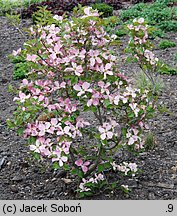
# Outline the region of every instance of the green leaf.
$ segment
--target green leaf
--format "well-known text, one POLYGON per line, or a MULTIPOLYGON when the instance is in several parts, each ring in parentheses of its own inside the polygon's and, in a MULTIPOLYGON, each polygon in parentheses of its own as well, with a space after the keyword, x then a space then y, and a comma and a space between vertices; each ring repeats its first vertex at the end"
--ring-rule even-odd
POLYGON ((23 134, 24 130, 24 128, 19 128, 17 131, 18 135, 21 136, 23 134))
POLYGON ((125 137, 127 133, 127 129, 126 128, 122 128, 122 135, 125 137))
POLYGON ((28 120, 31 116, 31 114, 30 113, 26 113, 23 118, 24 121, 28 120))
POLYGON ((100 172, 104 171, 104 164, 99 164, 98 167, 98 173, 100 173, 100 172))
POLYGON ((134 118, 135 114, 133 112, 128 114, 128 118, 134 118))
POLYGON ((69 171, 70 170, 70 166, 68 164, 64 164, 63 167, 64 170, 69 171))
POLYGON ((117 182, 114 182, 111 184, 111 188, 114 189, 117 187, 117 182))
POLYGON ((97 107, 93 106, 89 107, 91 108, 91 110, 93 113, 97 111, 97 107))
POLYGON ((78 171, 76 170, 78 169, 73 169, 71 172, 71 174, 76 175, 78 171))
POLYGON ((58 162, 54 162, 52 166, 53 166, 53 169, 59 169, 59 165, 58 162))
POLYGON ((72 85, 78 83, 78 78, 79 77, 75 76, 73 78, 72 76, 71 83, 72 85))
POLYGON ((104 165, 105 168, 108 169, 112 167, 110 163, 109 162, 105 162, 104 165))
POLYGON ((37 160, 40 160, 40 154, 35 152, 32 152, 33 157, 37 160))
POLYGON ((98 145, 97 145, 99 149, 102 147, 102 143, 98 143, 98 145))
POLYGON ((31 145, 29 144, 34 144, 36 141, 36 137, 31 137, 28 139, 28 144, 31 145))
POLYGON ((84 106, 83 111, 86 112, 90 110, 90 107, 89 107, 85 105, 84 106))
POLYGON ((10 129, 15 127, 14 122, 9 119, 6 121, 7 125, 10 129))
POLYGON ((104 106, 107 107, 110 105, 110 101, 107 99, 105 100, 104 101, 104 106))
POLYGON ((82 171, 80 170, 78 170, 77 175, 81 178, 83 178, 84 175, 82 171))

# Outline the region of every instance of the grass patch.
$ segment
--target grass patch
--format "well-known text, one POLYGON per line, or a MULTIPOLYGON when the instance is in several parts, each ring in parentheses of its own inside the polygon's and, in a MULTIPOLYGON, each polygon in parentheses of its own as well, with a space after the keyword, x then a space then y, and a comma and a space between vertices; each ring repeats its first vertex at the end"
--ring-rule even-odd
POLYGON ((160 74, 175 75, 177 74, 177 69, 174 68, 168 65, 165 64, 164 63, 158 71, 160 74))
POLYGON ((159 26, 160 29, 166 32, 177 31, 177 21, 173 20, 168 20, 170 21, 165 21, 160 23, 159 26))
POLYGON ((173 1, 167 0, 156 0, 154 3, 150 4, 140 3, 133 5, 130 9, 126 10, 123 10, 120 15, 121 19, 125 22, 128 22, 134 19, 134 18, 138 18, 142 17, 148 21, 148 25, 149 24, 153 26, 156 26, 163 31, 167 32, 170 31, 177 31, 177 8, 175 7, 170 7, 170 3, 177 0, 171 0, 173 1))
POLYGON ((14 57, 11 57, 11 61, 14 65, 13 75, 13 79, 16 80, 22 79, 26 78, 29 71, 29 65, 24 58, 25 57, 19 56, 15 56, 17 57, 12 58, 14 57))
POLYGON ((154 134, 151 132, 149 132, 149 133, 145 135, 145 141, 144 146, 145 150, 149 151, 154 149, 156 146, 156 142, 154 134))
POLYGON ((174 59, 176 62, 177 60, 177 54, 176 52, 174 59))
POLYGON ((160 93, 164 88, 164 84, 163 80, 159 77, 154 77, 155 87, 153 84, 147 77, 144 72, 141 71, 136 73, 134 78, 136 87, 142 90, 146 89, 145 88, 149 90, 150 91, 152 91, 153 90, 156 95, 159 95, 160 93))
POLYGON ((115 33, 118 37, 122 37, 126 35, 127 35, 127 29, 123 26, 119 28, 115 33))
POLYGON ((92 4, 92 8, 95 9, 96 9, 100 12, 103 13, 102 16, 103 17, 108 17, 113 15, 113 7, 104 3, 94 3, 96 4, 92 4))
POLYGON ((24 8, 24 7, 26 8, 30 6, 31 4, 35 3, 39 3, 43 1, 46 1, 44 0, 29 0, 31 1, 27 0, 20 1, 18 0, 13 1, 11 0, 0 0, 0 16, 4 16, 7 13, 11 13, 11 12, 16 10, 20 8, 24 8))
POLYGON ((159 45, 158 45, 160 49, 164 49, 171 48, 176 46, 176 43, 171 41, 165 40, 161 40, 163 41, 160 41, 159 45))
POLYGON ((23 79, 26 77, 28 72, 29 72, 27 62, 22 62, 15 64, 14 68, 13 77, 14 80, 23 79))
POLYGON ((148 31, 149 35, 150 40, 151 39, 155 39, 157 37, 162 38, 166 37, 165 36, 164 30, 163 32, 161 29, 153 27, 149 33, 148 31))

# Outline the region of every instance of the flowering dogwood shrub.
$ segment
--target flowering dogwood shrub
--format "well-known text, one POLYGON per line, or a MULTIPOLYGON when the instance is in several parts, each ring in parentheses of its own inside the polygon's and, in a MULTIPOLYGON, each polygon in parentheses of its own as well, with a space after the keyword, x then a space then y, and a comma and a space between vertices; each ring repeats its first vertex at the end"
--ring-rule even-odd
MULTIPOLYGON (((19 87, 18 94, 14 99, 19 106, 14 114, 15 120, 8 120, 8 126, 17 128, 19 134, 24 136, 28 140, 29 148, 37 158, 49 158, 53 163, 54 169, 63 168, 75 175, 78 176, 79 183, 78 190, 81 195, 89 195, 95 192, 95 188, 108 184, 104 170, 115 171, 120 176, 134 175, 138 170, 137 165, 132 161, 124 161, 120 163, 115 161, 113 156, 117 151, 126 149, 132 152, 140 152, 143 148, 143 130, 146 126, 146 120, 150 112, 153 110, 152 103, 149 98, 149 92, 135 89, 124 75, 119 73, 118 60, 116 56, 111 52, 110 47, 116 39, 115 35, 110 36, 106 33, 101 25, 103 21, 99 17, 99 13, 90 7, 84 7, 74 11, 74 16, 69 18, 62 16, 55 15, 53 18, 53 24, 43 27, 39 25, 30 29, 33 39, 24 43, 24 49, 13 53, 20 55, 25 55, 26 59, 31 65, 31 71, 29 75, 29 79, 24 79, 19 87)), ((118 182, 117 186, 127 190, 129 187, 118 182)))

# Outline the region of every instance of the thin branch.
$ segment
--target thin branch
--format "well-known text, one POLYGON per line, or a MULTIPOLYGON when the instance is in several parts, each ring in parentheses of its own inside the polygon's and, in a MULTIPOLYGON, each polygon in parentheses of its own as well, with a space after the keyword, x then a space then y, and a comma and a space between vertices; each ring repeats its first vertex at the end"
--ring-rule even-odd
POLYGON ((97 158, 95 162, 91 167, 90 165, 90 168, 84 176, 85 177, 89 176, 96 168, 98 165, 100 161, 101 157, 101 153, 103 149, 102 144, 101 146, 98 153, 97 158))
POLYGON ((113 149, 120 144, 121 138, 121 136, 120 136, 117 141, 117 143, 115 140, 111 140, 109 141, 113 141, 115 144, 111 146, 107 147, 103 147, 103 149, 107 151, 108 150, 112 150, 113 149))
POLYGON ((77 167, 75 163, 76 160, 73 152, 73 149, 70 145, 70 149, 69 149, 72 162, 73 165, 76 169, 77 167))

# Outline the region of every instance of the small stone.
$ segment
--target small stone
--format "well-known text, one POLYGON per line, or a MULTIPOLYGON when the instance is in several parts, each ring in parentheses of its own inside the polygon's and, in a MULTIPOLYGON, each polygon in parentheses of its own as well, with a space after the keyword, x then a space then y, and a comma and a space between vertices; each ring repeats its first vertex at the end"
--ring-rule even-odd
POLYGON ((173 189, 174 188, 174 184, 170 184, 162 183, 158 183, 157 186, 162 188, 169 189, 173 189))
POLYGON ((67 172, 63 170, 64 171, 58 171, 53 173, 53 177, 54 176, 57 178, 62 178, 66 177, 67 173, 67 172))
POLYGON ((156 199, 154 193, 149 193, 148 195, 148 199, 151 200, 155 200, 156 199))
POLYGON ((14 185, 11 186, 11 191, 14 193, 18 193, 18 188, 14 185))
POLYGON ((137 181, 133 179, 129 179, 128 186, 129 184, 130 188, 137 188, 138 186, 137 181))
POLYGON ((176 187, 177 183, 177 178, 175 179, 174 180, 174 184, 176 187))
POLYGON ((50 181, 53 182, 57 180, 58 179, 54 178, 50 181))
POLYGON ((4 76, 2 76, 1 81, 3 83, 7 83, 9 80, 4 76))
POLYGON ((31 191, 31 188, 28 186, 26 186, 25 189, 25 191, 31 191))
POLYGON ((0 160, 0 169, 1 169, 5 162, 6 156, 5 156, 1 159, 0 160))
POLYGON ((10 161, 8 163, 7 161, 7 166, 9 166, 13 163, 10 161))
POLYGON ((23 181, 23 180, 22 176, 18 175, 17 175, 13 177, 12 181, 14 181, 18 182, 23 181))
POLYGON ((63 178, 62 179, 65 184, 71 184, 72 182, 72 180, 71 179, 63 178))

